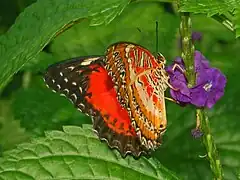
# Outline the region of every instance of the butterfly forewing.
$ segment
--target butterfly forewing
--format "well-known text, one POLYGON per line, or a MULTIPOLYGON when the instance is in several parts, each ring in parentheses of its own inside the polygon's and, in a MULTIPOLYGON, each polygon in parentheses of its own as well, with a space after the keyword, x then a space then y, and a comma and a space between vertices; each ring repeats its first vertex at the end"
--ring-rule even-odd
POLYGON ((100 139, 106 141, 110 147, 118 149, 123 157, 125 157, 127 153, 131 154, 135 157, 139 157, 143 152, 148 153, 148 150, 141 143, 138 137, 137 137, 135 129, 132 127, 130 118, 126 109, 121 106, 117 99, 117 94, 113 83, 104 66, 103 62, 104 56, 92 56, 90 57, 81 57, 77 59, 73 59, 55 64, 49 67, 44 77, 46 84, 55 91, 69 98, 79 110, 91 116, 93 120, 93 126, 100 139))
POLYGON ((79 110, 83 112, 88 114, 92 114, 91 112, 91 108, 87 107, 85 107, 86 105, 84 97, 86 96, 90 96, 92 94, 87 93, 89 77, 87 76, 94 71, 96 71, 96 68, 94 68, 95 64, 100 64, 102 61, 104 57, 98 56, 91 56, 89 57, 81 57, 77 59, 70 59, 53 65, 49 66, 45 74, 44 79, 47 85, 55 91, 59 93, 64 96, 68 97, 76 106, 79 110), (90 65, 93 64, 92 66, 90 65))
POLYGON ((161 144, 161 137, 165 130, 167 124, 165 108, 164 93, 167 87, 166 82, 169 79, 164 70, 164 63, 160 59, 156 58, 146 49, 138 45, 123 42, 114 44, 108 48, 105 60, 105 66, 115 85, 114 86, 118 93, 118 99, 122 106, 127 109, 134 127, 143 145, 144 145, 149 149, 155 149, 161 144))

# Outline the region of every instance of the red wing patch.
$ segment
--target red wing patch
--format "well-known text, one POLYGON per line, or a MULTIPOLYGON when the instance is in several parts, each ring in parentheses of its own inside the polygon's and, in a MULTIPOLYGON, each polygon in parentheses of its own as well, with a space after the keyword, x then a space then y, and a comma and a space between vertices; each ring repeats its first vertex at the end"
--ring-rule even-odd
POLYGON ((91 116, 93 120, 93 126, 100 139, 104 140, 108 143, 109 147, 118 149, 124 158, 127 154, 131 154, 137 158, 143 153, 148 154, 148 149, 142 145, 137 135, 135 130, 132 126, 128 111, 121 106, 117 99, 117 94, 112 81, 106 70, 103 66, 103 61, 104 57, 92 56, 90 57, 84 57, 77 59, 73 59, 53 65, 48 68, 44 78, 47 85, 55 91, 65 96, 72 101, 75 106, 82 112, 91 116))

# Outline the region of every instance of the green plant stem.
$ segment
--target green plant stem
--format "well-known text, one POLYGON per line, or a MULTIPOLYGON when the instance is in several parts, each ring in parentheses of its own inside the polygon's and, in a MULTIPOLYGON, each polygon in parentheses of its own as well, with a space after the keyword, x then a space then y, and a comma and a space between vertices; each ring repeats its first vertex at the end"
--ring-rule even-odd
MULTIPOLYGON (((180 27, 180 34, 182 38, 182 51, 181 55, 184 61, 186 70, 186 76, 188 80, 188 87, 193 87, 195 83, 196 79, 196 76, 194 66, 194 46, 192 43, 192 37, 191 39, 192 32, 191 28, 192 24, 191 22, 190 13, 184 12, 180 14, 180 20, 181 18, 180 27)), ((209 121, 207 115, 205 114, 203 109, 198 109, 196 110, 197 120, 197 128, 201 127, 201 130, 204 134, 202 138, 204 146, 205 146, 207 153, 208 159, 210 163, 210 167, 212 172, 214 176, 214 179, 221 180, 223 179, 222 167, 219 158, 216 146, 214 142, 213 137, 211 134, 209 121)))
POLYGON ((192 39, 191 20, 189 14, 190 13, 183 12, 185 13, 180 13, 180 20, 181 18, 180 27, 180 34, 182 38, 182 51, 181 56, 183 59, 185 64, 186 70, 186 76, 188 80, 188 87, 192 87, 194 86, 196 77, 194 69, 194 60, 193 62, 194 56, 194 47, 192 44, 192 39))
POLYGON ((210 124, 209 121, 208 117, 203 109, 197 109, 196 112, 198 117, 199 117, 201 129, 204 134, 202 138, 202 141, 207 151, 207 156, 210 163, 210 165, 212 172, 214 175, 214 179, 218 180, 222 180, 223 178, 223 173, 221 163, 219 157, 219 156, 216 145, 215 145, 213 137, 211 134, 210 124))

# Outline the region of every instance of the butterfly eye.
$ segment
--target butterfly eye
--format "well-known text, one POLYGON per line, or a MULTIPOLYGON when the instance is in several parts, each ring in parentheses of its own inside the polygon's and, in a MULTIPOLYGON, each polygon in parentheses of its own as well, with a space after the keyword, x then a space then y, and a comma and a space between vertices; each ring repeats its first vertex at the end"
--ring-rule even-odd
POLYGON ((164 125, 162 124, 160 124, 160 129, 163 129, 164 127, 164 125))

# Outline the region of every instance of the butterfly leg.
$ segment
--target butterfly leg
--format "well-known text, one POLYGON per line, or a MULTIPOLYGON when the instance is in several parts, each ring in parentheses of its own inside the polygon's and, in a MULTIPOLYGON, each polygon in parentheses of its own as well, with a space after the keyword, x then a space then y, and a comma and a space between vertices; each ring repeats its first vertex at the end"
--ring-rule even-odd
POLYGON ((174 70, 177 69, 181 71, 184 75, 186 75, 186 71, 178 64, 174 64, 172 68, 172 71, 176 71, 174 70))
MULTIPOLYGON (((186 71, 178 64, 174 64, 172 68, 172 71, 176 71, 174 70, 179 69, 184 75, 186 78, 186 71)), ((179 89, 173 87, 168 81, 167 79, 166 81, 166 85, 167 83, 168 87, 175 91, 178 91, 179 89)))
POLYGON ((166 97, 164 97, 165 99, 174 103, 179 104, 180 104, 180 103, 172 98, 166 97))
POLYGON ((175 91, 176 91, 180 90, 178 88, 174 88, 168 81, 169 80, 164 81, 166 82, 167 86, 171 89, 175 91))

